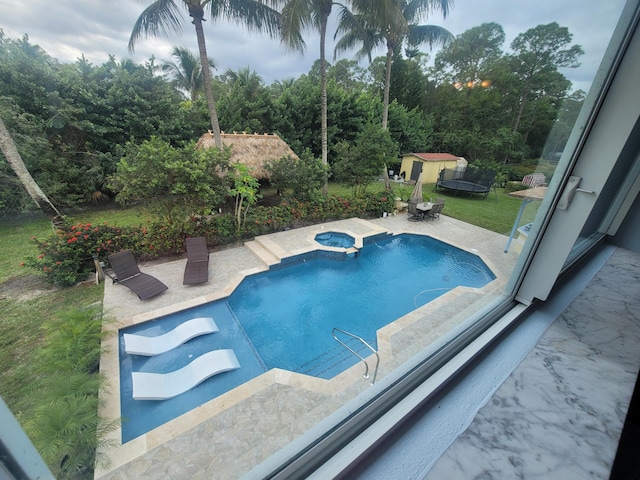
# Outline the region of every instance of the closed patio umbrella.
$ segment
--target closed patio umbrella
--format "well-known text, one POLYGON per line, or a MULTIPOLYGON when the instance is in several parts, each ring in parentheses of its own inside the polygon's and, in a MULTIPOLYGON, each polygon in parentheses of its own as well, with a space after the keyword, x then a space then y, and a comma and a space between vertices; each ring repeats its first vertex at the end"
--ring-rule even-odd
POLYGON ((412 200, 416 200, 420 203, 423 202, 422 181, 422 173, 421 171, 416 181, 411 197, 412 200))

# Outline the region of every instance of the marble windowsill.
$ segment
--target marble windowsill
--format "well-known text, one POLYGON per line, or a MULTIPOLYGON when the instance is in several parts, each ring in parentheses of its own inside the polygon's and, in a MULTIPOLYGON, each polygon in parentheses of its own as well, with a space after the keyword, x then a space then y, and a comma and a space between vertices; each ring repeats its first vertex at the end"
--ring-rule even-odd
POLYGON ((467 429, 449 448, 430 470, 426 479, 451 478, 557 478, 561 479, 609 478, 618 443, 640 364, 640 254, 618 249, 586 287, 545 333, 536 346, 481 410, 467 429))

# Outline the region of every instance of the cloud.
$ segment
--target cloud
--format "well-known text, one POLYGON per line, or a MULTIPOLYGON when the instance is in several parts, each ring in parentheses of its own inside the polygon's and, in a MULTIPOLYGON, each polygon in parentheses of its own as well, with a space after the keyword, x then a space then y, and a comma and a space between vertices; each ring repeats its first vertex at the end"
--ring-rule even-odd
MULTIPOLYGON (((182 34, 170 37, 140 38, 132 54, 126 49, 135 20, 151 1, 135 2, 128 0, 58 0, 54 2, 42 0, 31 0, 20 2, 13 0, 0 0, 0 26, 9 38, 18 38, 27 33, 31 42, 40 45, 48 54, 62 62, 73 62, 83 54, 93 65, 106 62, 110 53, 118 59, 129 58, 138 63, 142 63, 153 57, 160 61, 169 59, 173 46, 180 45, 197 52, 195 33, 185 10, 182 34)), ((564 72, 574 83, 575 88, 588 89, 624 4, 624 0, 539 0, 535 2, 514 2, 510 0, 497 0, 481 2, 474 0, 456 0, 449 16, 444 21, 439 13, 433 15, 423 23, 443 26, 455 35, 486 22, 495 22, 502 25, 507 36, 505 49, 517 35, 537 25, 555 21, 568 28, 574 36, 574 43, 581 45, 585 51, 580 69, 568 69, 564 72)), ((306 35, 307 47, 305 55, 285 50, 278 41, 231 23, 207 21, 204 26, 209 57, 214 59, 220 74, 228 69, 237 70, 247 67, 257 72, 267 84, 277 80, 297 77, 308 72, 319 55, 319 39, 316 33, 310 32, 306 35)), ((335 14, 330 20, 326 51, 328 61, 333 62, 333 35, 336 23, 335 14)), ((341 57, 352 59, 352 54, 341 57)))

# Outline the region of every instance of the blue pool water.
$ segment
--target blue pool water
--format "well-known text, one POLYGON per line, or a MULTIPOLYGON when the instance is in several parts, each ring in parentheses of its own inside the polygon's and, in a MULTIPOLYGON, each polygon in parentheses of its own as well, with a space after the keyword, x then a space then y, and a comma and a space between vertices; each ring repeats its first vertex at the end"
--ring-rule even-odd
MULTIPOLYGON (((458 286, 481 287, 496 278, 479 257, 429 237, 416 235, 382 236, 367 238, 358 254, 318 251, 292 258, 267 271, 247 277, 228 298, 197 307, 124 329, 120 331, 122 441, 126 442, 240 385, 274 367, 328 379, 357 363, 358 359, 336 343, 331 331, 335 327, 357 334, 377 349, 376 330, 458 286), (164 373, 180 368, 207 351, 232 347, 242 368, 213 376, 193 389, 175 398, 159 401, 132 400, 131 371, 164 373), (186 320, 202 316, 213 316, 220 332, 197 337, 171 351, 152 358, 125 354, 122 337, 125 332, 153 336, 167 332, 186 320)), ((369 355, 360 345, 350 343, 350 347, 369 355)))

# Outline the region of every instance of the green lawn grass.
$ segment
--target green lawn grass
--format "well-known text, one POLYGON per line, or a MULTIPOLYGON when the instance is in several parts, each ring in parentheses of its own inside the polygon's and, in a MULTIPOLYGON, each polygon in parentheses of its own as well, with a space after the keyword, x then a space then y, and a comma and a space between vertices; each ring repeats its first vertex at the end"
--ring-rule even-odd
POLYGON ((12 277, 29 273, 26 268, 21 268, 20 263, 25 257, 37 255, 37 250, 31 239, 32 236, 43 238, 53 232, 51 224, 43 214, 36 214, 4 218, 0 223, 0 284, 12 277))
MULTIPOLYGON (((509 235, 521 205, 521 199, 507 195, 502 188, 498 188, 496 192, 492 192, 486 197, 475 194, 459 195, 441 190, 436 192, 434 184, 423 185, 423 199, 428 200, 435 200, 437 196, 445 199, 444 215, 502 234, 509 235)), ((413 186, 395 183, 391 183, 394 195, 405 202, 412 196, 413 186)), ((523 225, 532 221, 537 213, 539 202, 532 202, 526 206, 519 224, 523 225)), ((329 184, 329 193, 335 195, 351 195, 351 189, 337 184, 329 184)), ((381 180, 372 184, 368 187, 367 192, 376 192, 384 189, 384 184, 381 180)))
MULTIPOLYGON (((481 195, 457 195, 443 191, 435 192, 433 185, 427 185, 423 190, 423 196, 433 198, 440 197, 446 199, 443 214, 474 225, 502 234, 509 235, 522 203, 521 199, 516 198, 504 193, 504 189, 497 189, 497 192, 491 192, 486 198, 481 195)), ((530 222, 535 218, 540 202, 531 202, 526 206, 519 224, 522 225, 530 222)))
MULTIPOLYGON (((509 235, 521 205, 521 199, 507 195, 502 188, 498 188, 496 192, 492 192, 486 197, 476 194, 466 194, 455 195, 454 193, 441 190, 436 191, 434 184, 423 185, 423 200, 434 200, 439 197, 445 199, 445 205, 442 214, 501 234, 509 235)), ((519 224, 523 225, 532 221, 537 213, 539 202, 532 202, 526 206, 519 224)), ((403 201, 407 201, 412 195, 413 187, 402 185, 392 184, 392 188, 396 197, 400 197, 403 201)), ((372 192, 384 188, 383 182, 378 182, 370 187, 372 192)))
MULTIPOLYGON (((0 393, 12 412, 19 416, 24 399, 30 394, 30 389, 38 373, 33 370, 42 340, 41 326, 46 322, 57 317, 60 312, 75 308, 82 308, 102 300, 103 286, 90 284, 66 289, 52 289, 29 299, 16 298, 20 284, 29 288, 47 289, 46 285, 34 286, 27 278, 33 271, 19 264, 27 257, 39 254, 30 237, 43 239, 52 233, 51 224, 43 214, 34 214, 3 218, 0 222, 0 286, 6 289, 0 295, 0 393)), ((145 222, 147 218, 141 208, 125 209, 115 208, 104 210, 90 210, 69 215, 71 222, 98 223, 106 222, 115 225, 139 225, 145 222)))

